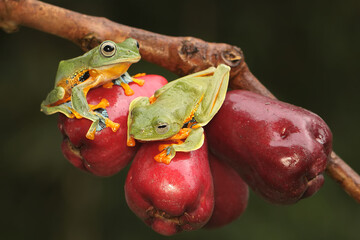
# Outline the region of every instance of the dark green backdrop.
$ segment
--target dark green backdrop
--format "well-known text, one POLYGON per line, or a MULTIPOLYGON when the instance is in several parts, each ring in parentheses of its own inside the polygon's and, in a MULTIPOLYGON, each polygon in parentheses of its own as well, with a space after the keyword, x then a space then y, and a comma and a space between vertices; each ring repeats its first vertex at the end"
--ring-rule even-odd
MULTIPOLYGON (((174 2, 141 0, 131 1, 63 1, 58 0, 50 3, 90 15, 103 16, 120 23, 164 34, 178 36, 191 35, 209 41, 230 43, 242 47, 251 71, 280 99, 306 108, 320 115, 330 126, 334 135, 334 150, 359 172, 360 120, 359 100, 360 80, 359 74, 360 42, 360 1, 268 1, 264 0, 246 1, 201 1, 187 0, 174 2)), ((126 206, 123 189, 127 169, 110 178, 98 178, 82 172, 68 163, 62 155, 60 148, 61 136, 56 126, 57 116, 46 116, 39 111, 40 103, 52 87, 58 62, 82 54, 77 46, 66 40, 24 27, 16 34, 0 33, 1 73, 1 118, 0 239, 73 239, 77 240, 108 239, 164 239, 140 222, 126 206)), ((347 196, 334 181, 326 177, 325 185, 316 195, 291 206, 273 206, 251 193, 248 209, 241 218, 229 225, 217 230, 202 230, 179 234, 174 239, 360 239, 360 206, 347 196)), ((131 67, 132 72, 159 73, 171 79, 176 76, 163 69, 143 61, 131 67)))

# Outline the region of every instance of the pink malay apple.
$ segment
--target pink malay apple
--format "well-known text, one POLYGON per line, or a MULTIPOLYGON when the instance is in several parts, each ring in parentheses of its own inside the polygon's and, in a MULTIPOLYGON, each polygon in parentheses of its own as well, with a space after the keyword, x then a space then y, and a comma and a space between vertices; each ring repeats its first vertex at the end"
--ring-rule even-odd
POLYGON ((332 150, 332 134, 325 122, 317 115, 302 108, 276 100, 264 97, 254 93, 242 90, 229 91, 221 109, 206 128, 209 146, 212 152, 222 160, 225 160, 233 166, 254 191, 272 203, 283 204, 296 203, 299 199, 310 196, 322 186, 324 179, 322 174, 325 169, 329 155, 332 150))
POLYGON ((139 86, 133 82, 128 85, 135 91, 134 95, 126 96, 122 87, 114 85, 112 88, 106 88, 100 87, 90 90, 87 95, 87 100, 89 104, 97 105, 103 98, 108 99, 109 105, 106 109, 110 119, 115 122, 120 124, 119 129, 114 133, 109 127, 95 133, 95 140, 88 140, 85 135, 91 123, 88 119, 71 119, 60 113, 58 126, 64 137, 61 147, 64 155, 74 166, 99 176, 109 176, 115 174, 127 165, 135 155, 138 147, 127 147, 126 143, 127 133, 127 122, 128 108, 131 101, 138 96, 146 96, 150 97, 155 91, 167 83, 166 79, 158 75, 146 75, 138 78, 145 80, 144 86, 139 86))
POLYGON ((213 177, 214 189, 214 195, 215 203, 213 213, 209 221, 205 226, 207 228, 215 228, 223 226, 230 223, 239 217, 246 210, 249 194, 248 187, 237 172, 225 162, 220 160, 216 157, 213 154, 209 153, 209 160, 211 171, 213 177))
POLYGON ((212 213, 214 204, 213 183, 208 160, 207 148, 205 144, 199 150, 188 152, 178 152, 169 165, 155 161, 154 156, 159 153, 158 147, 160 142, 155 141, 142 144, 133 161, 126 180, 125 187, 125 194, 127 203, 130 209, 141 219, 155 231, 163 235, 171 235, 184 230, 188 231, 198 229, 205 225, 209 219, 212 213))

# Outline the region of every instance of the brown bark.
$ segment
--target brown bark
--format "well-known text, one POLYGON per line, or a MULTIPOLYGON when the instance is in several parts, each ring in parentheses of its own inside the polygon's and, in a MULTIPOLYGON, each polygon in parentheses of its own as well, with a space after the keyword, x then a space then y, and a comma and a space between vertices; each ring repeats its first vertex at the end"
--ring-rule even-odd
POLYGON ((326 171, 328 175, 341 185, 342 188, 354 199, 358 202, 360 203, 360 179, 358 174, 349 166, 338 156, 333 151, 331 154, 329 163, 328 163, 326 171))
MULTIPOLYGON (((127 26, 113 22, 105 18, 85 15, 38 1, 30 0, 0 0, 0 27, 5 31, 10 33, 16 31, 19 25, 25 26, 56 35, 72 41, 84 50, 89 50, 107 38, 118 42, 122 41, 129 37, 133 37, 139 41, 141 47, 140 52, 143 59, 150 62, 161 66, 179 75, 185 75, 214 66, 224 63, 228 65, 232 68, 231 73, 230 86, 234 89, 245 89, 268 97, 275 98, 273 94, 263 86, 255 76, 250 71, 244 59, 244 55, 239 47, 223 43, 211 43, 192 37, 175 37, 167 36, 127 26)), ((327 172, 335 181, 339 182, 342 188, 352 197, 360 203, 360 176, 354 171, 340 158, 333 152, 330 157, 327 172)))

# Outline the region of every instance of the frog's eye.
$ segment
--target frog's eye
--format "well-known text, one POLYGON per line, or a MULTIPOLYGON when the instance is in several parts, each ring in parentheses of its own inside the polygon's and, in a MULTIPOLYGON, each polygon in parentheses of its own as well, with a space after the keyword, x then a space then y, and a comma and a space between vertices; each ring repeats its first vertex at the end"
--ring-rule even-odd
POLYGON ((170 128, 169 124, 165 123, 162 123, 158 124, 155 128, 156 132, 159 134, 164 134, 168 132, 170 128))
POLYGON ((136 45, 139 50, 140 47, 138 40, 137 42, 136 40, 136 45))
POLYGON ((106 57, 110 57, 114 56, 116 51, 116 47, 114 43, 113 42, 105 41, 107 42, 103 42, 100 47, 100 51, 102 55, 106 57))

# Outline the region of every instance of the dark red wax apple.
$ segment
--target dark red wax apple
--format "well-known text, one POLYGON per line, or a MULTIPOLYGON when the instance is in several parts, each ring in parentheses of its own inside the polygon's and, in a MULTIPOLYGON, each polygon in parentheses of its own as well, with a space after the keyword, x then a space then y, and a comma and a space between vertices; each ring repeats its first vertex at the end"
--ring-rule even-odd
POLYGON ((133 161, 126 180, 125 187, 125 194, 127 203, 130 209, 141 219, 155 231, 163 235, 171 235, 184 230, 188 231, 198 229, 205 225, 211 216, 214 204, 213 183, 207 156, 207 148, 205 143, 199 150, 188 152, 178 152, 169 165, 155 161, 154 156, 159 153, 158 147, 160 142, 156 141, 142 144, 133 161))
POLYGON ((207 228, 215 228, 223 226, 233 221, 239 217, 246 209, 249 195, 248 187, 237 172, 225 162, 218 159, 213 154, 209 153, 208 155, 211 171, 213 177, 214 191, 214 195, 215 203, 213 213, 209 221, 205 226, 207 228))
POLYGON ((254 93, 242 90, 229 91, 221 109, 206 128, 210 150, 218 157, 230 163, 254 191, 272 203, 283 204, 295 203, 300 199, 312 195, 321 187, 324 181, 322 173, 325 169, 332 146, 332 134, 325 122, 317 115, 304 109, 280 101, 267 98, 254 93))
POLYGON ((62 151, 66 158, 75 166, 81 169, 92 173, 99 176, 109 176, 115 174, 127 165, 131 160, 137 151, 137 147, 127 147, 126 143, 127 133, 127 122, 128 108, 131 101, 138 96, 146 96, 150 97, 155 91, 167 83, 166 79, 158 75, 146 75, 138 78, 145 80, 144 86, 139 86, 133 82, 129 84, 135 93, 131 96, 126 96, 122 87, 114 85, 112 88, 106 88, 100 87, 90 90, 87 95, 87 100, 89 104, 97 105, 103 98, 108 100, 110 105, 106 109, 111 121, 121 124, 119 128, 115 133, 109 127, 95 133, 95 140, 88 140, 85 135, 90 126, 91 122, 86 119, 68 119, 65 115, 60 114, 58 126, 64 137, 62 144, 62 151))

